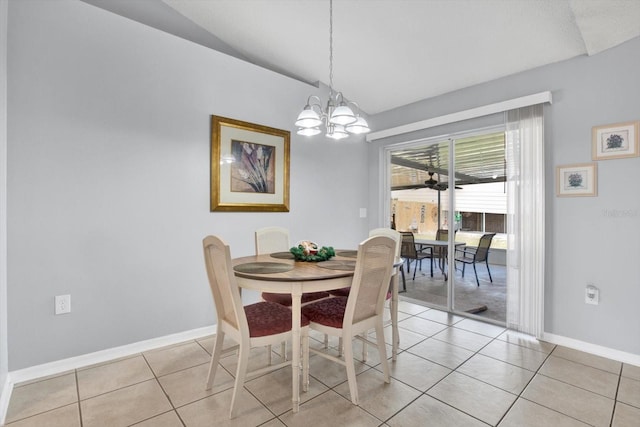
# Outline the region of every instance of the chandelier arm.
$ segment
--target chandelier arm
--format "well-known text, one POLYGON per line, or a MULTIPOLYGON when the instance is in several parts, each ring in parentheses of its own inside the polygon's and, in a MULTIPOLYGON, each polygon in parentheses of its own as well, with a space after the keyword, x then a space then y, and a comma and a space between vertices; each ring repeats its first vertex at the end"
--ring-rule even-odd
POLYGON ((358 103, 357 102, 348 100, 346 103, 355 106, 355 110, 356 116, 360 116, 361 109, 360 108, 358 103))
POLYGON ((314 106, 319 108, 320 112, 322 112, 322 101, 320 97, 316 95, 311 95, 308 97, 307 104, 308 106, 313 107, 315 107, 314 106), (312 100, 314 100, 317 102, 312 102, 312 100))

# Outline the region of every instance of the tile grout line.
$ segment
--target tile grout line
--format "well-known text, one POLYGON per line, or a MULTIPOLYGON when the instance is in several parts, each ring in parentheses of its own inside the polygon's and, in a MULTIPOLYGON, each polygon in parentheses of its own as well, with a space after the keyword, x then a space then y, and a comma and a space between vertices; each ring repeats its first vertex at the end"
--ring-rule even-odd
POLYGON ((572 416, 550 407, 543 405, 542 404, 528 399, 522 395, 527 388, 535 378, 538 375, 555 380, 560 382, 580 389, 586 391, 590 391, 579 387, 559 380, 545 375, 539 372, 542 368, 546 361, 551 357, 553 352, 558 346, 555 344, 553 350, 548 354, 535 372, 533 377, 529 381, 518 395, 518 397, 511 406, 501 419, 500 422, 503 420, 506 415, 511 409, 518 399, 522 399, 545 408, 566 417, 570 418, 579 422, 587 424, 587 422, 576 418, 572 416))
MULTIPOLYGON (((507 327, 503 332, 497 336, 492 338, 489 342, 474 352, 471 356, 461 363, 454 369, 448 374, 422 393, 422 395, 426 395, 437 400, 442 403, 473 418, 478 420, 484 422, 476 417, 463 411, 459 408, 453 406, 434 397, 427 394, 431 389, 448 377, 454 372, 458 372, 460 374, 476 380, 488 385, 495 387, 500 390, 511 393, 507 391, 478 379, 470 376, 458 371, 458 369, 474 356, 479 354, 482 355, 480 352, 494 341, 499 341, 504 342, 507 344, 512 344, 506 341, 500 340, 499 338, 504 332, 508 332, 509 330, 507 327)), ((551 356, 553 352, 557 346, 555 344, 553 348, 547 355, 544 360, 538 367, 531 378, 523 388, 517 395, 514 394, 516 397, 513 402, 501 417, 496 425, 503 421, 504 417, 508 414, 515 404, 519 399, 530 401, 522 396, 522 395, 528 386, 533 380, 540 370, 544 364, 551 356)), ((420 343, 432 338, 438 341, 442 342, 467 350, 469 350, 458 345, 437 339, 435 334, 421 341, 420 343)), ((494 358, 490 356, 485 356, 501 362, 506 363, 519 368, 527 370, 527 369, 517 365, 494 358)), ((577 419, 554 409, 548 408, 543 405, 539 405, 562 415, 573 419, 577 419)), ((539 352, 544 354, 544 352, 541 352, 535 349, 532 349, 528 347, 517 344, 513 344, 526 349, 539 352)), ((465 331, 475 333, 479 335, 487 336, 473 331, 469 331, 465 329, 457 328, 465 331)), ((409 353, 419 357, 420 357, 426 360, 430 360, 418 355, 413 353, 409 353)), ((394 416, 406 408, 406 405, 402 410, 397 412, 394 416)), ((455 323, 454 325, 447 325, 450 327, 455 327, 455 323)), ((614 405, 618 401, 614 399, 614 405)), ((385 421, 386 423, 390 418, 385 421)), ((413 346, 420 344, 418 343, 413 346)), ((538 404, 540 403, 532 402, 538 404)), ((539 375, 546 376, 541 374, 539 375)))
MULTIPOLYGON (((420 391, 420 395, 418 396, 407 405, 382 422, 385 423, 404 410, 411 404, 420 398, 424 396, 431 398, 449 407, 483 423, 488 424, 476 417, 463 411, 459 408, 454 407, 448 403, 428 394, 428 391, 432 389, 439 384, 453 373, 461 366, 478 353, 479 352, 471 352, 474 353, 458 365, 454 369, 430 360, 417 354, 416 354, 410 352, 408 353, 450 370, 446 375, 429 387, 423 392, 417 389, 416 390, 420 391)), ((430 336, 428 336, 423 340, 404 350, 405 351, 422 343, 429 339, 433 339, 468 351, 472 351, 462 347, 434 338, 435 335, 448 329, 454 327, 454 325, 446 325, 446 328, 430 336)), ((410 317, 417 317, 424 320, 429 320, 421 318, 417 314, 410 317)))
MULTIPOLYGON (((516 399, 509 405, 509 407, 500 418, 496 424, 499 425, 509 413, 513 408, 516 403, 517 403, 519 399, 523 398, 522 395, 527 388, 531 383, 539 371, 546 361, 551 355, 552 351, 548 353, 542 363, 538 367, 527 383, 524 386, 520 392, 516 395, 516 399)), ((486 345, 488 345, 495 340, 499 339, 497 337, 493 340, 486 345)), ((525 349, 527 347, 521 346, 525 349)), ((498 358, 493 360, 499 360, 498 358)), ((516 364, 511 366, 517 366, 516 364)), ((525 368, 520 367, 524 370, 525 368)), ((505 330, 508 331, 508 329, 505 330)))
POLYGON ((618 399, 619 389, 621 384, 622 378, 622 373, 624 369, 624 363, 621 363, 619 371, 618 381, 615 394, 614 397, 614 405, 611 416, 610 421, 610 425, 613 425, 613 422, 617 408, 618 404, 618 399))
MULTIPOLYGON (((147 366, 152 373, 156 382, 161 389, 165 396, 171 406, 172 410, 176 415, 184 427, 186 425, 180 416, 172 400, 160 382, 156 373, 151 366, 149 362, 145 356, 144 353, 140 353, 147 366)), ((151 419, 158 416, 171 411, 169 411, 157 414, 147 419, 151 419)), ((139 423, 146 420, 144 420, 137 422, 139 423)))
POLYGON ((79 419, 80 423, 80 427, 83 427, 84 423, 82 415, 81 403, 80 396, 79 387, 78 370, 74 368, 74 375, 76 386, 77 399, 79 419))

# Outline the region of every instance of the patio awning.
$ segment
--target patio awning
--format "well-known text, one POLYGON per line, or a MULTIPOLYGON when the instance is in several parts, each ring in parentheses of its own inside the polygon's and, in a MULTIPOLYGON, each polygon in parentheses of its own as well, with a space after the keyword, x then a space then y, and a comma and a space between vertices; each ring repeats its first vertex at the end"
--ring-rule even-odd
MULTIPOLYGON (((472 184, 502 182, 506 182, 505 139, 504 132, 494 133, 469 137, 455 140, 455 186, 461 186, 472 184)), ((397 190, 427 188, 424 183, 430 178, 429 172, 434 173, 433 178, 438 181, 442 190, 446 189, 449 182, 449 140, 403 150, 393 151, 391 158, 391 191, 397 190)))

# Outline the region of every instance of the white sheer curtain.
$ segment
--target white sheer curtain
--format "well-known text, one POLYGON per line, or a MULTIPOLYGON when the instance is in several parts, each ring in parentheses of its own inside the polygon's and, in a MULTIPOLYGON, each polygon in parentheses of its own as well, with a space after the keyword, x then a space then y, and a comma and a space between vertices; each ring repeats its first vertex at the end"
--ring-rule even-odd
POLYGON ((545 185, 544 178, 544 144, 543 105, 539 104, 505 112, 506 129, 507 197, 508 202, 507 215, 507 327, 522 332, 541 338, 544 328, 543 322, 545 233, 544 214, 545 185))

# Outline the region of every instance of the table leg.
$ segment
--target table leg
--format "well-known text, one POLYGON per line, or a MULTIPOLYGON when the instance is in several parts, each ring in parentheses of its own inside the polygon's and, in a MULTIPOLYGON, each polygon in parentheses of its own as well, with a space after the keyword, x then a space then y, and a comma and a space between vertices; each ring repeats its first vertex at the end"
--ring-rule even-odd
POLYGON ((301 287, 294 284, 291 291, 292 299, 292 400, 293 412, 296 413, 299 411, 299 395, 300 373, 301 330, 301 298, 302 296, 301 287))
POLYGON ((398 317, 398 307, 399 279, 399 271, 398 267, 392 279, 392 302, 391 311, 392 333, 392 360, 396 361, 398 352, 399 342, 398 317))

